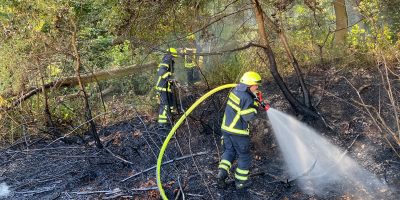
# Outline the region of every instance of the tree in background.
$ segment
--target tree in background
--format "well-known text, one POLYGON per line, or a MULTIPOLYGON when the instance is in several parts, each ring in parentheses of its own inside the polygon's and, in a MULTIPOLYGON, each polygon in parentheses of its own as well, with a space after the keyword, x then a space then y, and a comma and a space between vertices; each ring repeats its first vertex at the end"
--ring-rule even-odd
MULTIPOLYGON (((275 60, 275 56, 272 49, 270 45, 270 41, 268 39, 267 33, 265 29, 264 13, 258 0, 253 0, 252 2, 254 7, 254 11, 258 27, 259 36, 260 36, 261 43, 264 47, 263 46, 264 51, 268 58, 269 62, 270 71, 275 80, 292 107, 297 111, 307 116, 312 117, 319 118, 319 115, 310 107, 308 107, 298 101, 289 90, 283 80, 277 69, 277 65, 275 60)), ((289 59, 292 54, 289 53, 289 59)))
POLYGON ((333 3, 335 12, 336 20, 335 41, 335 43, 339 45, 343 45, 345 41, 346 37, 348 22, 347 14, 346 9, 346 5, 345 0, 335 0, 333 3))

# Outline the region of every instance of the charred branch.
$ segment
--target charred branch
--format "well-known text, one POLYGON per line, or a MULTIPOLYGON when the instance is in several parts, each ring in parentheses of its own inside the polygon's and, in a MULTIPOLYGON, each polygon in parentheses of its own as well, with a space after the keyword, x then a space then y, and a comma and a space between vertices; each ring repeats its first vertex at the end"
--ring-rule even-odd
POLYGON ((302 114, 316 119, 320 117, 315 111, 298 101, 293 95, 288 88, 277 70, 277 66, 274 54, 271 47, 270 47, 268 38, 265 29, 263 11, 260 4, 259 4, 258 0, 252 0, 253 2, 254 10, 258 26, 259 36, 260 34, 261 43, 264 47, 263 48, 264 53, 268 58, 270 71, 274 79, 290 104, 295 111, 302 114))

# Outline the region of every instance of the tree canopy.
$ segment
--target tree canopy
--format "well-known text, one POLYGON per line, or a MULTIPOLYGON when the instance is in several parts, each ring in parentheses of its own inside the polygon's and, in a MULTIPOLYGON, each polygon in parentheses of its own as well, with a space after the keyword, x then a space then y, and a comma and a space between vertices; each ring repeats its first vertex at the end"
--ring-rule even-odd
MULTIPOLYGON (((327 67, 334 63, 356 63, 365 67, 374 63, 393 63, 398 61, 399 37, 399 3, 395 1, 368 0, 364 1, 324 0, 290 0, 250 1, 245 0, 191 1, 186 0, 136 1, 129 0, 115 1, 104 0, 52 1, 39 0, 33 1, 10 0, 0 2, 1 43, 0 48, 0 85, 1 107, 5 110, 17 105, 16 101, 35 91, 41 91, 43 86, 49 93, 32 99, 22 105, 41 110, 45 99, 49 99, 48 103, 54 115, 71 115, 63 107, 73 105, 60 106, 56 99, 82 91, 89 90, 89 98, 93 98, 105 88, 117 86, 121 92, 131 91, 151 99, 154 74, 148 72, 128 74, 126 78, 105 80, 83 85, 81 89, 74 87, 60 89, 51 83, 81 74, 85 76, 103 71, 120 69, 135 65, 139 66, 148 63, 159 62, 162 55, 168 47, 184 48, 188 44, 187 37, 193 34, 197 43, 203 48, 200 54, 204 57, 203 76, 211 86, 236 81, 245 70, 257 70, 268 80, 274 78, 294 108, 304 114, 316 113, 311 104, 307 88, 302 77, 302 71, 315 67, 327 67), (295 72, 299 78, 303 92, 303 99, 292 95, 282 78, 295 72), (259 22, 254 13, 253 3, 259 3, 260 13, 263 17, 259 22), (268 46, 270 54, 259 54, 260 50, 268 46), (269 68, 271 58, 276 62, 276 68, 269 68), (257 23, 266 26, 257 28, 257 23), (262 35, 261 29, 265 30, 266 35, 262 35)), ((96 107, 100 107, 96 100, 89 103, 96 107)), ((76 106, 80 103, 71 100, 71 104, 76 106)))

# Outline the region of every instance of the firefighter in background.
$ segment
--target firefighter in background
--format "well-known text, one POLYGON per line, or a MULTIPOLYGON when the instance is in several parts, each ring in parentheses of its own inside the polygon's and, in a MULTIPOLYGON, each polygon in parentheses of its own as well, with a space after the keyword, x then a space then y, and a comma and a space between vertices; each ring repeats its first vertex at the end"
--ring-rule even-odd
POLYGON ((166 128, 170 125, 168 120, 171 116, 171 112, 173 111, 174 107, 174 97, 172 92, 171 87, 175 79, 172 79, 174 71, 174 65, 175 63, 174 58, 178 57, 177 50, 174 48, 169 48, 168 53, 163 56, 162 62, 158 66, 157 74, 158 76, 156 86, 156 90, 159 97, 160 103, 159 110, 158 123, 161 128, 166 128))
POLYGON ((190 87, 191 86, 196 82, 200 80, 199 70, 199 66, 201 65, 203 57, 201 56, 196 55, 196 53, 200 53, 201 49, 199 45, 197 45, 194 34, 190 34, 187 38, 189 42, 189 47, 183 49, 183 53, 185 54, 184 59, 184 65, 187 75, 187 83, 190 87))
POLYGON ((221 127, 222 133, 222 143, 224 151, 218 169, 217 181, 220 188, 225 188, 226 184, 225 181, 229 173, 236 156, 238 156, 237 165, 234 176, 236 189, 244 189, 250 187, 249 175, 249 171, 251 164, 250 141, 249 130, 249 121, 255 118, 257 112, 257 108, 262 105, 266 111, 269 109, 269 104, 262 102, 258 99, 256 94, 258 87, 261 83, 261 76, 255 72, 249 71, 242 76, 238 85, 230 92, 221 127))

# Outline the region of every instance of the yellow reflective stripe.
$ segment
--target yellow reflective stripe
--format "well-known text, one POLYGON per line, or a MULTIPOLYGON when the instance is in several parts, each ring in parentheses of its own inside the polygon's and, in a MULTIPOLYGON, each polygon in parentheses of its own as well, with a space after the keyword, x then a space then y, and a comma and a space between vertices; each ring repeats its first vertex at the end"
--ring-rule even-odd
POLYGON ((238 105, 240 105, 240 98, 235 95, 235 94, 231 92, 229 96, 230 100, 231 100, 238 105))
POLYGON ((199 65, 202 65, 204 61, 203 60, 203 56, 199 56, 199 65))
POLYGON ((158 86, 161 80, 161 76, 160 78, 159 76, 157 81, 156 88, 158 86))
POLYGON ((160 67, 164 66, 168 68, 169 68, 169 65, 164 63, 161 63, 157 66, 160 67))
POLYGON ((186 54, 188 50, 191 51, 193 51, 193 53, 196 53, 196 49, 190 48, 185 48, 184 51, 186 54))
POLYGON ((159 118, 165 118, 166 119, 167 118, 166 114, 166 110, 165 107, 162 113, 163 114, 159 114, 159 118))
POLYGON ((161 115, 160 113, 159 116, 158 122, 162 123, 166 123, 167 121, 166 110, 164 109, 161 115))
POLYGON ((186 63, 185 66, 187 68, 192 68, 196 66, 194 63, 186 63))
POLYGON ((253 105, 258 107, 260 105, 259 102, 255 101, 254 101, 253 105))
POLYGON ((195 55, 196 53, 196 49, 186 48, 185 47, 184 52, 185 54, 189 51, 192 51, 192 54, 190 55, 185 55, 185 65, 186 68, 191 68, 196 66, 195 59, 196 59, 195 55), (192 62, 188 63, 186 58, 187 56, 191 56, 192 58, 192 62))
MULTIPOLYGON (((247 128, 246 130, 236 129, 234 127, 240 118, 240 115, 243 114, 247 114, 252 112, 256 112, 257 111, 253 108, 247 109, 242 113, 241 109, 233 103, 230 100, 232 99, 230 98, 227 103, 229 106, 233 108, 237 112, 236 115, 233 120, 229 126, 229 127, 225 125, 226 115, 224 115, 224 116, 221 128, 222 129, 228 132, 244 135, 249 135, 249 131, 247 128)), ((228 96, 230 97, 232 96, 228 96)), ((232 100, 233 102, 233 99, 232 100)))
POLYGON ((164 79, 172 74, 171 72, 168 72, 163 75, 160 77, 164 79))
POLYGON ((235 173, 235 178, 239 180, 245 181, 249 179, 248 178, 247 176, 241 176, 235 173))
POLYGON ((238 134, 245 135, 249 135, 249 131, 248 129, 244 130, 239 129, 231 128, 227 126, 225 126, 224 122, 221 127, 221 129, 225 130, 225 131, 238 134))
POLYGON ((236 110, 237 114, 236 112, 236 115, 230 125, 229 128, 233 128, 236 124, 237 122, 240 118, 240 114, 241 110, 238 106, 234 105, 231 101, 228 101, 228 105, 232 107, 232 108, 236 110))
POLYGON ((240 118, 240 112, 238 112, 234 118, 232 122, 229 127, 229 128, 233 128, 236 124, 240 118))
POLYGON ((161 123, 166 123, 167 121, 167 109, 166 111, 167 107, 164 107, 163 111, 160 115, 159 113, 158 122, 161 123))
POLYGON ((229 167, 225 165, 221 164, 217 167, 220 168, 221 168, 227 171, 228 173, 230 171, 229 167))
POLYGON ((249 174, 249 170, 243 170, 239 168, 236 168, 236 172, 241 173, 239 174, 245 175, 249 174))
POLYGON ((221 160, 220 164, 221 162, 221 164, 225 164, 229 167, 231 167, 231 162, 227 160, 221 160))
POLYGON ((254 113, 252 112, 257 113, 257 110, 254 108, 250 108, 245 110, 240 111, 240 115, 244 115, 247 114, 252 113, 254 113))
POLYGON ((239 107, 232 103, 233 102, 228 101, 228 103, 227 104, 232 107, 232 108, 238 112, 238 114, 242 115, 251 113, 252 112, 258 113, 256 112, 258 111, 254 108, 250 108, 245 110, 241 110, 239 107))
POLYGON ((171 92, 171 90, 168 86, 168 88, 159 87, 156 87, 156 90, 161 91, 171 92))
POLYGON ((235 110, 237 111, 235 112, 240 112, 241 110, 241 109, 230 101, 228 100, 227 104, 233 108, 235 110))

